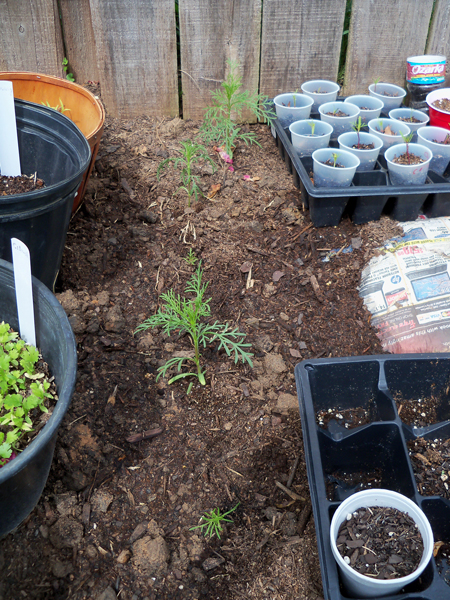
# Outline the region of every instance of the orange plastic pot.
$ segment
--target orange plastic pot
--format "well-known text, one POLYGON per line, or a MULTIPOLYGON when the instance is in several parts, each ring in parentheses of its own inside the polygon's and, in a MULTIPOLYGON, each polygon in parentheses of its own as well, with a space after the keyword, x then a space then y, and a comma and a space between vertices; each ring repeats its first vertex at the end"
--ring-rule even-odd
POLYGON ((105 113, 103 105, 93 94, 81 86, 68 80, 52 76, 30 72, 0 72, 0 80, 12 81, 14 97, 41 105, 56 107, 62 105, 66 109, 64 113, 76 124, 88 141, 91 149, 91 159, 75 196, 72 211, 73 215, 82 201, 91 172, 95 161, 104 127, 105 113))

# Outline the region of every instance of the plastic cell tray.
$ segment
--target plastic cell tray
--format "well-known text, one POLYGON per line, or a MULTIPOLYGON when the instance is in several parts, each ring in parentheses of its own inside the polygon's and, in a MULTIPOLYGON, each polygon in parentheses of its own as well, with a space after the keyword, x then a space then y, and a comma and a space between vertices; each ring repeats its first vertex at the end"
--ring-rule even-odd
MULTIPOLYGON (((371 487, 384 488, 402 493, 420 506, 430 521, 435 541, 450 542, 450 501, 440 496, 424 496, 419 493, 406 442, 421 437, 429 440, 450 438, 450 353, 438 354, 409 354, 308 360, 296 365, 295 373, 303 434, 305 457, 315 523, 325 600, 345 600, 348 596, 342 587, 337 566, 331 550, 329 531, 332 517, 339 503, 355 492, 371 487), (438 401, 437 413, 439 422, 418 428, 404 423, 397 411, 396 397, 403 403, 428 397, 432 394, 438 401), (337 408, 341 410, 364 408, 369 418, 366 424, 346 429, 337 418, 319 426, 318 413, 337 408), (368 483, 375 472, 376 484, 368 483)), ((448 600, 450 596, 450 565, 439 555, 432 559, 421 577, 398 594, 382 597, 386 600, 448 600)))
MULTIPOLYGON (((348 214, 355 224, 378 220, 382 214, 387 214, 397 221, 408 221, 416 219, 421 210, 429 217, 450 216, 450 171, 441 176, 429 170, 426 183, 419 186, 394 186, 390 181, 384 156, 380 156, 373 171, 356 173, 351 186, 347 188, 316 188, 309 177, 312 172, 312 160, 310 156, 299 158, 291 142, 291 135, 289 129, 283 129, 278 119, 274 119, 271 129, 280 153, 281 158, 285 161, 288 171, 293 175, 294 185, 301 189, 303 205, 309 209, 312 222, 317 227, 338 225, 343 215, 348 214)), ((319 119, 319 113, 312 113, 310 119, 319 119)), ((330 146, 338 147, 338 142, 330 142, 330 146)))

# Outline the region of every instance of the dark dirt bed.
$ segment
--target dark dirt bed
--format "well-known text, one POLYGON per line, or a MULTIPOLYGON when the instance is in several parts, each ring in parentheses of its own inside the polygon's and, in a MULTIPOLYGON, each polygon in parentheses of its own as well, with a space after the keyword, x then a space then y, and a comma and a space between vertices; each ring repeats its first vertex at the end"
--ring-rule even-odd
POLYGON ((319 600, 323 595, 306 471, 293 367, 303 359, 382 353, 357 290, 362 269, 383 241, 399 233, 395 223, 384 216, 381 221, 357 227, 345 218, 338 227, 315 229, 266 125, 250 125, 262 146, 235 148, 235 172, 226 171, 212 147, 208 151, 219 167, 215 174, 208 165, 200 170, 201 185, 207 197, 187 208, 177 172, 168 167, 159 182, 156 176, 157 166, 165 157, 176 156, 179 141, 196 135, 200 122, 150 118, 118 120, 107 117, 102 143, 83 206, 71 221, 56 291, 76 334, 79 358, 76 391, 58 438, 52 469, 43 496, 29 518, 0 544, 0 599, 148 600, 177 599, 319 600), (157 310, 160 294, 172 288, 181 294, 193 268, 185 261, 190 247, 202 264, 211 299, 211 319, 241 329, 253 346, 254 368, 233 361, 213 346, 204 350, 203 363, 207 368, 207 386, 196 383, 187 397, 187 379, 168 385, 166 380, 155 381, 157 368, 177 351, 192 349, 186 336, 167 336, 159 329, 133 335, 136 326, 157 310), (197 528, 202 514, 217 507, 225 512, 239 503, 220 539, 206 539, 197 528), (354 248, 323 262, 329 250, 354 248), (136 442, 142 432, 163 432, 136 442))

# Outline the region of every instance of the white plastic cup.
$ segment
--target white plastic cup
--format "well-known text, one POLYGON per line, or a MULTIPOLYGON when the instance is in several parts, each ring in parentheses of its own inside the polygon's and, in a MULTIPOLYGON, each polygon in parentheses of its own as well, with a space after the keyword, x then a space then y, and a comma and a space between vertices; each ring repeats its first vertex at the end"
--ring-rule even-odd
POLYGON ((300 93, 285 93, 275 97, 273 101, 274 101, 277 117, 283 128, 288 128, 290 124, 298 120, 307 119, 310 115, 312 105, 313 101, 310 97, 300 93))
POLYGON ((301 89, 304 94, 309 96, 313 99, 312 112, 318 112, 319 106, 327 102, 335 101, 340 88, 338 84, 334 82, 326 80, 312 80, 306 82, 301 85, 301 89))
POLYGON ((369 94, 383 101, 384 105, 384 111, 387 115, 391 109, 400 107, 406 94, 405 90, 399 86, 387 83, 378 83, 369 85, 369 94), (394 96, 385 94, 398 94, 394 96))
POLYGON ((402 132, 405 137, 410 134, 410 127, 403 122, 397 120, 386 118, 382 118, 380 119, 373 119, 368 123, 369 133, 370 133, 382 139, 383 145, 379 153, 383 155, 388 147, 404 142, 401 134, 402 132), (396 135, 390 135, 382 133, 379 129, 380 125, 383 130, 389 125, 391 129, 396 135))
POLYGON ((418 143, 431 149, 433 156, 430 163, 429 169, 434 171, 439 175, 443 175, 450 161, 450 144, 438 143, 443 142, 450 133, 449 130, 439 127, 428 126, 419 128, 417 132, 418 138, 418 143))
POLYGON ((355 171, 360 172, 372 171, 374 169, 382 144, 381 139, 369 133, 363 132, 359 132, 360 143, 365 144, 374 144, 374 149, 361 149, 353 148, 354 145, 358 143, 358 136, 356 132, 348 132, 340 135, 338 138, 339 147, 344 150, 348 151, 355 155, 360 160, 360 164, 355 171))
POLYGON ((360 113, 359 107, 348 102, 335 101, 323 104, 319 107, 320 120, 330 124, 333 128, 333 132, 331 135, 331 140, 336 140, 343 132, 352 131, 352 127, 356 122, 360 113), (336 110, 344 112, 348 115, 345 118, 327 114, 336 110))
POLYGON ((396 108, 389 111, 389 118, 396 120, 405 119, 409 119, 413 117, 421 122, 400 121, 407 124, 413 134, 413 136, 410 142, 417 143, 417 130, 421 127, 423 127, 427 125, 429 121, 429 116, 425 113, 421 111, 410 108, 396 108))
POLYGON ((291 134, 291 139, 294 149, 300 158, 307 156, 311 156, 314 151, 321 148, 325 148, 328 146, 333 129, 331 125, 322 121, 315 119, 310 119, 293 122, 289 127, 291 134), (311 123, 314 123, 314 135, 311 134, 311 123))
POLYGON ((351 597, 360 598, 380 598, 387 595, 393 595, 420 576, 428 564, 432 555, 434 543, 431 526, 425 514, 418 505, 405 496, 393 491, 382 489, 372 489, 355 493, 341 503, 336 510, 331 521, 330 532, 330 542, 333 555, 338 565, 342 581, 347 592, 351 597), (381 580, 369 577, 357 572, 344 561, 337 548, 336 543, 340 526, 346 519, 347 515, 365 507, 377 507, 375 506, 393 508, 408 514, 416 523, 421 534, 424 547, 422 558, 417 568, 413 573, 400 578, 388 580, 381 580))
POLYGON ((313 152, 312 156, 313 162, 314 184, 316 188, 343 187, 350 187, 356 170, 360 163, 359 159, 353 154, 344 150, 329 148, 322 148, 313 152), (333 161, 333 153, 338 154, 337 162, 343 165, 343 168, 325 165, 323 163, 330 159, 333 161))
POLYGON ((394 157, 404 154, 406 151, 406 143, 402 143, 388 148, 385 153, 385 157, 387 164, 390 178, 393 185, 423 185, 426 180, 429 167, 433 154, 431 150, 425 146, 413 143, 408 144, 410 153, 421 157, 425 162, 414 165, 401 165, 393 162, 394 157))
POLYGON ((349 102, 354 104, 360 108, 360 114, 362 121, 365 125, 371 120, 379 117, 384 107, 384 102, 375 96, 365 95, 361 95, 355 95, 347 97, 343 102, 349 102))

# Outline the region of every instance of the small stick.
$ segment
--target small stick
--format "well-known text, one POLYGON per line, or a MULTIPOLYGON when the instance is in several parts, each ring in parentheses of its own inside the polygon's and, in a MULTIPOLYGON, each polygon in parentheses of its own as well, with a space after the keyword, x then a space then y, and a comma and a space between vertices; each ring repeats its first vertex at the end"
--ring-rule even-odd
POLYGON ((288 480, 286 484, 286 487, 289 488, 291 487, 295 474, 297 468, 299 463, 299 456, 297 456, 291 469, 288 480))
POLYGON ((279 482, 275 481, 276 486, 278 487, 294 500, 298 500, 303 502, 307 502, 305 498, 297 494, 279 482))
POLYGON ((155 437, 159 435, 164 431, 162 427, 160 427, 155 429, 142 432, 143 433, 134 434, 125 439, 127 440, 126 441, 130 443, 136 443, 143 440, 148 439, 155 437))

